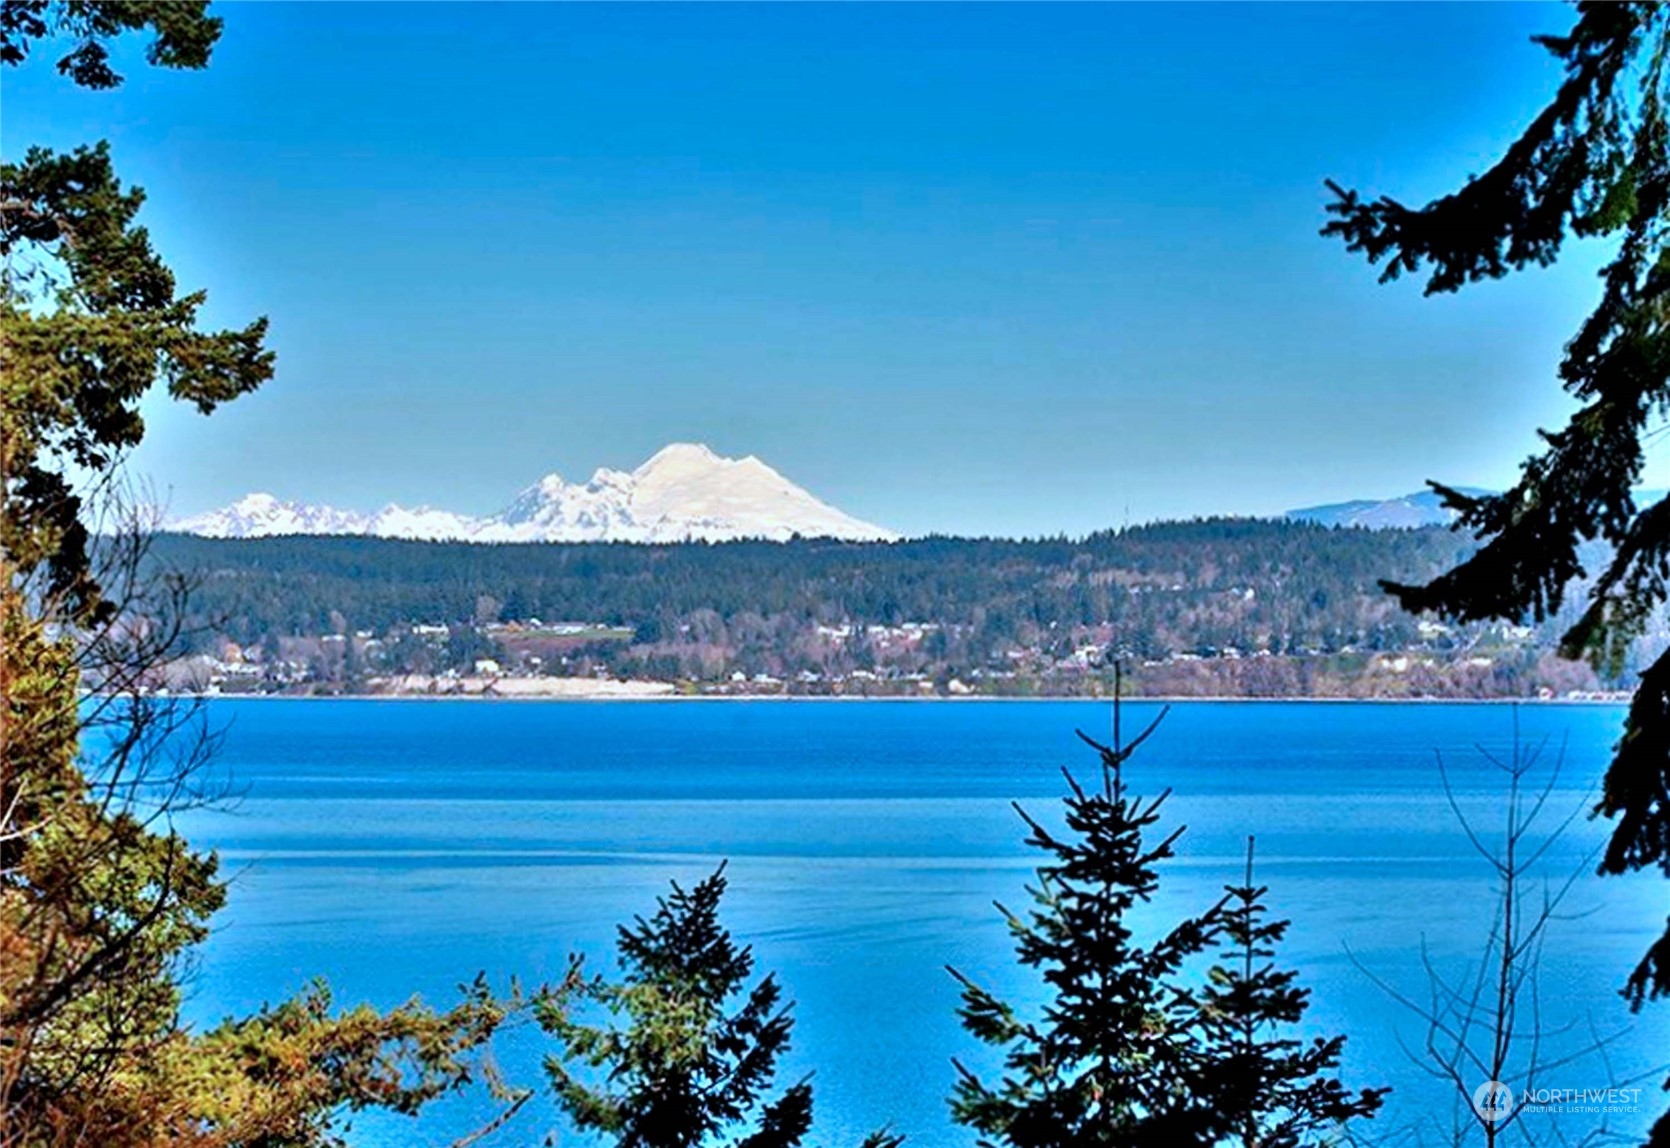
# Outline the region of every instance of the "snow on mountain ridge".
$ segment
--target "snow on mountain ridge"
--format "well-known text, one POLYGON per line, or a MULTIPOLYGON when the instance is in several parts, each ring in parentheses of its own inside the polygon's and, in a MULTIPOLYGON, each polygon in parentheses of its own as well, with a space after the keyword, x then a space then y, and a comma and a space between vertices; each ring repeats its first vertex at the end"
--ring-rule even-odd
MULTIPOLYGON (((1369 529, 1402 529, 1451 524, 1457 516, 1443 505, 1442 498, 1429 489, 1388 499, 1374 500, 1363 499, 1291 510, 1285 513, 1285 518, 1331 526, 1359 527, 1369 529)), ((1460 487, 1462 493, 1478 496, 1492 493, 1478 488, 1460 487)))
POLYGON ((280 534, 316 533, 362 533, 368 522, 366 516, 350 511, 285 501, 265 492, 256 492, 245 496, 230 506, 170 525, 172 529, 215 536, 239 536, 256 537, 280 534))
POLYGON ((569 483, 553 472, 521 491, 501 512, 486 518, 473 518, 428 507, 409 509, 392 504, 372 515, 278 500, 270 494, 252 494, 225 508, 170 523, 167 529, 213 537, 257 537, 290 534, 358 534, 387 537, 496 542, 577 541, 667 542, 694 540, 721 541, 746 538, 785 540, 795 535, 861 540, 891 540, 898 535, 854 518, 821 501, 755 457, 728 459, 699 444, 673 443, 630 472, 599 467, 585 484, 569 483))

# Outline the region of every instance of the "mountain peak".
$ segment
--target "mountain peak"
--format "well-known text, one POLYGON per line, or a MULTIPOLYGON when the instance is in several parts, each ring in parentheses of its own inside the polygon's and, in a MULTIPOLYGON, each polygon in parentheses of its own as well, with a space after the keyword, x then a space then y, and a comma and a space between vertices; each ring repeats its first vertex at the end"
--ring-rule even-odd
POLYGON ((172 523, 169 529, 215 537, 247 537, 277 534, 361 534, 390 537, 470 540, 495 542, 582 541, 669 542, 692 540, 720 541, 747 538, 782 540, 795 536, 887 541, 898 536, 832 508, 751 455, 739 460, 722 457, 703 444, 679 442, 664 447, 631 472, 600 467, 586 484, 569 483, 553 472, 521 491, 501 512, 487 518, 472 518, 426 507, 408 510, 392 504, 371 517, 328 507, 286 503, 266 494, 249 495, 232 506, 172 523))
POLYGON ((280 504, 280 500, 270 493, 257 491, 245 495, 232 505, 242 509, 251 509, 273 507, 280 504))
POLYGON ((669 444, 659 450, 632 472, 635 477, 641 478, 651 474, 670 471, 702 471, 734 462, 717 454, 704 444, 683 442, 669 444))

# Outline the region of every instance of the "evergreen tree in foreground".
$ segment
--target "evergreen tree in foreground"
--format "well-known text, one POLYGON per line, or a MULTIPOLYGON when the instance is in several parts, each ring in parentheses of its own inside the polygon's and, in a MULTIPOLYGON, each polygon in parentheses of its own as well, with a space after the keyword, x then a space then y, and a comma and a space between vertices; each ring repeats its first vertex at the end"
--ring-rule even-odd
POLYGON ((806 1079, 789 1086, 775 1101, 764 1100, 775 1075, 777 1058, 788 1048, 793 1021, 774 975, 765 976, 734 1003, 754 969, 751 949, 737 946, 717 917, 726 882, 723 866, 688 892, 675 882, 653 916, 619 929, 618 948, 626 979, 617 985, 585 975, 577 958, 564 984, 537 1003, 540 1026, 563 1044, 562 1056, 547 1058, 546 1069, 561 1107, 580 1130, 605 1133, 622 1148, 686 1148, 715 1143, 735 1144, 739 1148, 796 1148, 811 1125, 812 1090, 806 1079), (574 1018, 574 1008, 590 1004, 626 1021, 625 1027, 586 1025, 574 1018), (591 1087, 570 1071, 571 1064, 604 1070, 601 1085, 591 1087))
POLYGON ((1050 855, 1031 891, 1035 906, 1024 916, 1003 909, 1022 964, 1037 969, 1050 992, 1038 1018, 1030 1019, 953 969, 963 987, 962 1024, 978 1040, 1005 1050, 1005 1073, 992 1084, 957 1062, 960 1077, 951 1100, 955 1120, 982 1133, 982 1143, 1027 1148, 1146 1145, 1296 1145, 1325 1142, 1349 1118, 1373 1116, 1384 1090, 1351 1093, 1328 1074, 1338 1065, 1343 1037, 1304 1043, 1281 1034, 1303 1016, 1308 994, 1270 961, 1288 923, 1266 921, 1262 890, 1247 879, 1200 915, 1187 917, 1149 941, 1138 939, 1129 916, 1158 891, 1157 864, 1171 857, 1182 827, 1150 846, 1144 834, 1157 823, 1169 791, 1151 800, 1128 796, 1122 771, 1132 752, 1153 733, 1166 711, 1126 747, 1121 740, 1116 699, 1114 744, 1106 747, 1080 734, 1101 756, 1100 784, 1086 788, 1067 772, 1066 833, 1058 836, 1015 806, 1031 832, 1027 843, 1050 855), (1199 970, 1215 949, 1226 963, 1199 970))
POLYGON ((1215 1103, 1230 1125, 1227 1141, 1247 1147, 1286 1148, 1328 1141, 1348 1119, 1374 1116, 1387 1089, 1368 1089, 1354 1095, 1329 1073, 1337 1067, 1345 1042, 1343 1035, 1302 1041, 1290 1034, 1308 1007, 1309 990, 1298 987, 1296 970, 1278 968, 1273 960, 1291 922, 1268 919, 1263 899, 1269 888, 1253 884, 1254 841, 1249 837, 1244 883, 1228 887, 1218 964, 1209 970, 1202 1021, 1215 1103))
MULTIPOLYGON (((1561 653, 1618 676, 1646 659, 1596 810, 1616 823, 1600 869, 1608 875, 1655 867, 1670 878, 1670 650, 1639 649, 1635 645, 1670 598, 1670 497, 1638 506, 1639 483, 1670 401, 1670 5, 1660 2, 1613 3, 1584 0, 1568 32, 1534 38, 1559 64, 1564 75, 1552 98, 1494 164, 1455 190, 1418 207, 1329 184, 1336 196, 1323 232, 1382 268, 1381 281, 1424 275, 1426 295, 1442 294, 1557 261, 1568 239, 1607 245, 1596 307, 1567 342, 1556 373, 1577 404, 1563 428, 1538 431, 1543 447, 1523 463, 1518 481, 1501 495, 1475 496, 1432 482, 1479 545, 1462 563, 1426 584, 1385 583, 1408 611, 1434 611, 1459 621, 1553 617, 1569 596, 1584 599, 1585 610, 1562 638, 1561 653)), ((1622 992, 1633 1007, 1670 993, 1669 928, 1629 973, 1622 992)), ((1654 1142, 1670 1143, 1670 1113, 1654 1142)))
MULTIPOLYGON (((227 895, 216 857, 177 834, 171 818, 200 800, 216 738, 191 709, 153 689, 181 637, 188 579, 145 570, 145 515, 105 517, 102 543, 91 544, 101 509, 116 502, 122 458, 144 438, 141 403, 160 390, 205 414, 259 387, 273 372, 262 320, 224 331, 201 327, 202 292, 183 292, 138 219, 144 193, 119 181, 109 146, 100 143, 62 154, 36 147, 0 165, 0 1148, 318 1148, 339 1144, 353 1113, 373 1108, 406 1114, 492 1073, 484 1048, 511 1006, 476 983, 445 1013, 415 1002, 393 1009, 336 1009, 325 987, 201 1031, 181 1019, 182 977, 227 895)), ((146 60, 162 68, 203 68, 222 29, 203 1, 7 0, 0 4, 0 67, 21 66, 34 51, 69 45, 56 67, 73 85, 100 90, 119 85, 108 44, 127 32, 149 32, 146 60)), ((513 1114, 526 1094, 494 1089, 513 1114)))

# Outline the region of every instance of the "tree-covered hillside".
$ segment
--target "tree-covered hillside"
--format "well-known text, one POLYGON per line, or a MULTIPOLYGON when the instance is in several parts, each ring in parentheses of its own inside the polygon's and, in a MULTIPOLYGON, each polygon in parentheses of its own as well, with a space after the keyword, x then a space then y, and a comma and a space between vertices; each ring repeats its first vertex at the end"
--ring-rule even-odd
POLYGON ((1514 693, 1546 683, 1539 635, 1513 626, 1453 630, 1405 615, 1378 587, 1378 578, 1426 578, 1462 557, 1467 539, 1439 529, 1371 532, 1280 521, 1214 519, 1146 526, 1074 540, 925 539, 883 545, 799 539, 788 543, 475 545, 345 537, 290 537, 231 541, 167 535, 156 540, 154 558, 201 581, 194 598, 206 622, 198 652, 223 653, 222 639, 253 664, 284 665, 288 683, 358 684, 378 675, 472 673, 479 661, 504 674, 609 674, 690 683, 730 683, 735 677, 817 693, 842 681, 931 683, 942 690, 954 678, 982 692, 1081 692, 1112 655, 1133 662, 1143 686, 1181 692, 1274 693, 1351 692, 1337 681, 1367 674, 1375 656, 1413 651, 1427 656, 1388 672, 1416 684, 1392 691, 1514 693))
POLYGON ((728 621, 747 614, 829 624, 930 622, 976 626, 997 640, 1024 637, 1029 629, 1115 624, 1133 651, 1144 654, 1229 645, 1245 648, 1397 644, 1412 639, 1416 624, 1374 587, 1377 577, 1420 574, 1454 560, 1464 543, 1447 532, 1334 530, 1284 522, 1220 519, 1142 527, 1069 540, 1016 541, 933 538, 888 545, 813 541, 662 545, 612 544, 477 545, 343 537, 291 537, 226 541, 170 535, 157 541, 156 556, 205 580, 198 596, 207 615, 225 619, 227 635, 245 644, 269 633, 304 635, 331 631, 333 615, 378 631, 403 623, 452 623, 479 618, 482 598, 492 598, 494 621, 581 620, 629 626, 649 635, 686 616, 708 611, 728 621))

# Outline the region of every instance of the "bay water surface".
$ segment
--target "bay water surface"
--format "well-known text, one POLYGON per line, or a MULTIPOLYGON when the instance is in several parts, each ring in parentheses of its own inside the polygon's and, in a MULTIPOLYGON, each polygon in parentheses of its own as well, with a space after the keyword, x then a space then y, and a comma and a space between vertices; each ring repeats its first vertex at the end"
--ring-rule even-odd
MULTIPOLYGON (((1098 765, 1074 729, 1107 738, 1111 708, 1092 702, 554 702, 259 700, 210 702, 209 718, 227 734, 218 765, 242 795, 227 809, 190 813, 182 826, 195 843, 215 846, 233 877, 231 900, 201 958, 186 1008, 199 1025, 288 996, 321 975, 342 1003, 396 1004, 416 994, 444 1006, 481 970, 500 986, 560 978, 573 951, 611 972, 615 925, 649 911, 672 878, 690 884, 728 860, 727 924, 796 1000, 794 1046, 782 1080, 814 1072, 816 1145, 853 1145, 884 1123, 924 1148, 973 1144, 947 1117, 954 1057, 988 1070, 994 1060, 959 1028, 950 965, 1025 1004, 1040 997, 1033 973, 1016 967, 995 900, 1020 909, 1035 863, 1011 800, 1046 822, 1057 819, 1065 766, 1090 780, 1098 765)), ((1448 1129, 1455 1096, 1411 1061, 1427 1030, 1374 980, 1424 997, 1423 956, 1452 976, 1477 963, 1495 914, 1492 874, 1463 833, 1439 777, 1441 755, 1460 811, 1491 841, 1501 830, 1505 776, 1484 757, 1543 748, 1538 782, 1564 757, 1546 820, 1590 806, 1624 714, 1616 705, 1179 703, 1127 768, 1135 793, 1171 791, 1164 824, 1188 826, 1147 920, 1154 925, 1206 907, 1240 875, 1250 834, 1272 910, 1293 922, 1282 957, 1314 992, 1307 1033, 1348 1033, 1344 1080, 1396 1089, 1372 1131, 1388 1138, 1415 1124, 1448 1129)), ((1640 1088, 1640 1112, 1606 1117, 1621 1132, 1643 1130, 1664 1105, 1651 1069, 1670 1049, 1670 1006, 1630 1016, 1616 989, 1665 921, 1662 879, 1593 877, 1591 854, 1611 826, 1579 814, 1541 869, 1553 881, 1585 868, 1547 942, 1540 985, 1546 1056, 1616 1033, 1606 1052, 1545 1073, 1541 1088, 1640 1088)), ((356 1144, 444 1144, 490 1108, 474 1096, 414 1123, 393 1117, 357 1121, 356 1144)), ((545 1040, 526 1024, 507 1034, 499 1057, 514 1080, 537 1084, 545 1040)), ((544 1100, 528 1106, 496 1144, 540 1144, 551 1131, 571 1138, 544 1100)), ((1556 1116, 1573 1140, 1599 1126, 1601 1114, 1556 1116)), ((1124 707, 1127 738, 1159 710, 1140 701, 1124 707)))

